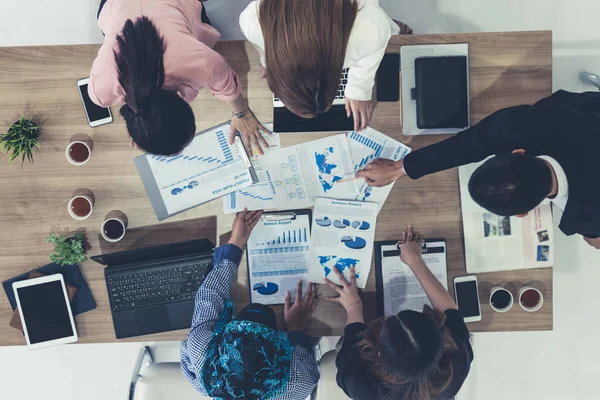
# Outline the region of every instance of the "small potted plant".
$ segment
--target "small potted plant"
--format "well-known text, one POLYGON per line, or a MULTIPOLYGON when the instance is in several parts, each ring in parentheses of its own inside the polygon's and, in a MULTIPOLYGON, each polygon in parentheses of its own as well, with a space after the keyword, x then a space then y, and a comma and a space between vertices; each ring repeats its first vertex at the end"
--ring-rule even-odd
POLYGON ((46 242, 54 244, 54 254, 50 255, 50 260, 62 266, 78 264, 87 260, 84 237, 84 233, 79 232, 70 237, 54 234, 48 235, 46 242))
POLYGON ((12 166, 13 161, 20 157, 21 159, 21 169, 26 158, 31 163, 33 163, 33 155, 36 147, 40 147, 39 143, 40 131, 40 127, 33 121, 33 117, 27 118, 23 115, 19 120, 9 127, 8 131, 0 136, 0 144, 9 155, 9 164, 12 166))

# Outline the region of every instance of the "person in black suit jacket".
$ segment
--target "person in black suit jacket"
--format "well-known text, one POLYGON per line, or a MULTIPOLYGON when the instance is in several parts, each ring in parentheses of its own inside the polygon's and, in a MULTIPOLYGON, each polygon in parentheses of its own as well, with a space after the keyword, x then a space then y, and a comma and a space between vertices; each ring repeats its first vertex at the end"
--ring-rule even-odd
POLYGON ((508 216, 527 214, 545 198, 550 198, 563 212, 559 227, 566 235, 581 234, 587 243, 600 250, 600 177, 598 163, 600 148, 600 92, 572 93, 561 90, 533 105, 525 105, 507 108, 496 112, 472 127, 448 139, 412 152, 402 161, 395 162, 379 158, 357 173, 357 177, 364 177, 371 186, 383 186, 405 176, 415 179, 443 170, 474 162, 479 162, 491 155, 495 155, 476 170, 469 182, 469 191, 474 200, 484 208, 496 214, 508 216))

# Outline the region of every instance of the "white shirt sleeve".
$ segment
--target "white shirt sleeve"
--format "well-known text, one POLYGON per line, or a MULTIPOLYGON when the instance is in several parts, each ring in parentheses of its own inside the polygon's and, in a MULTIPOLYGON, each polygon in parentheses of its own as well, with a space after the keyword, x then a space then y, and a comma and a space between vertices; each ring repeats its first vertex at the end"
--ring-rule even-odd
POLYGON ((376 73, 392 34, 398 34, 399 30, 397 26, 385 12, 380 7, 365 3, 359 10, 348 42, 345 66, 350 68, 345 94, 348 99, 367 101, 371 100, 376 73))
POLYGON ((240 15, 239 22, 241 30, 244 35, 257 51, 259 53, 261 65, 266 68, 264 45, 264 39, 260 23, 258 9, 259 11, 259 0, 250 3, 244 11, 240 15))

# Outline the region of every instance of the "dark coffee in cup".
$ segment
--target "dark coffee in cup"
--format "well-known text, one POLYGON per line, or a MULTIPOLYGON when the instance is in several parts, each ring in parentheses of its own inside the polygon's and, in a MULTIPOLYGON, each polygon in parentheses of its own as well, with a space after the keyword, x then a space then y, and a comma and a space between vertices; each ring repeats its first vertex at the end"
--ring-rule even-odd
POLYGON ((105 222, 103 231, 105 236, 113 240, 117 240, 123 236, 125 228, 121 222, 115 219, 112 219, 105 222))
POLYGON ((510 303, 512 299, 511 294, 507 291, 503 289, 494 292, 491 298, 491 302, 492 306, 498 309, 504 309, 509 306, 510 303))
POLYGON ((520 299, 521 305, 527 308, 532 308, 536 307, 539 303, 541 299, 540 293, 536 290, 532 289, 528 289, 522 293, 520 299))

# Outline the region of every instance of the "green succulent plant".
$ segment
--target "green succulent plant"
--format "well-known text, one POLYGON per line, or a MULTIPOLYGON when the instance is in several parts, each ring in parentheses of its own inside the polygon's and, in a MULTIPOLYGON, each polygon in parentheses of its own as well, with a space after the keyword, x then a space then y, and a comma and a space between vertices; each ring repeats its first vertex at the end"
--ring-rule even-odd
POLYGON ((36 147, 39 148, 40 127, 33 122, 33 117, 27 118, 23 115, 19 120, 9 127, 8 131, 0 136, 0 144, 9 155, 9 163, 12 167, 14 160, 20 157, 21 159, 21 168, 22 168, 26 158, 31 163, 33 163, 33 155, 36 147))
POLYGON ((69 237, 55 234, 51 234, 46 238, 46 242, 54 244, 54 254, 50 255, 50 260, 62 266, 78 264, 87 260, 87 256, 85 254, 84 234, 79 232, 69 237))

